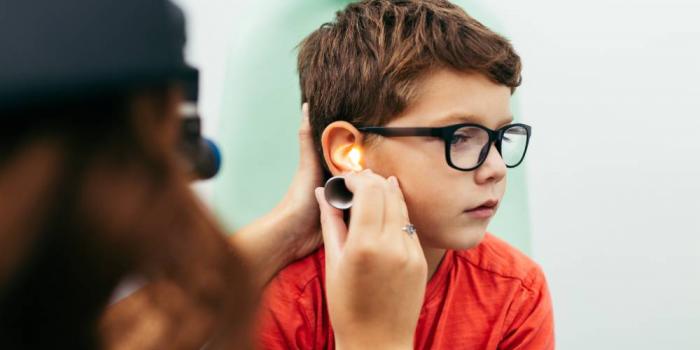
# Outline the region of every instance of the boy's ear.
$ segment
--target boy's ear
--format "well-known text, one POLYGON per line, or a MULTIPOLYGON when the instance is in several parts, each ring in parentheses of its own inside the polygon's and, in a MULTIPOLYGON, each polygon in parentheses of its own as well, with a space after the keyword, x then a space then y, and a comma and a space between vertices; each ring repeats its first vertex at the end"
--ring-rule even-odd
POLYGON ((324 160, 333 176, 340 175, 352 171, 359 171, 364 169, 362 157, 362 141, 363 135, 350 123, 343 121, 336 121, 327 126, 324 130, 321 138, 324 160))

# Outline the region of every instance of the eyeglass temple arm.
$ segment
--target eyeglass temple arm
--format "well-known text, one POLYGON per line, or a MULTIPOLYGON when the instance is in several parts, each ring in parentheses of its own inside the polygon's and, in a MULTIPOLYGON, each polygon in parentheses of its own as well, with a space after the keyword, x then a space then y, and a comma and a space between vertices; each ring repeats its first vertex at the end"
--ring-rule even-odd
POLYGON ((357 130, 364 132, 372 133, 384 136, 415 136, 438 137, 442 137, 443 133, 442 128, 438 128, 418 127, 414 128, 406 127, 394 127, 390 128, 384 127, 361 127, 357 130))

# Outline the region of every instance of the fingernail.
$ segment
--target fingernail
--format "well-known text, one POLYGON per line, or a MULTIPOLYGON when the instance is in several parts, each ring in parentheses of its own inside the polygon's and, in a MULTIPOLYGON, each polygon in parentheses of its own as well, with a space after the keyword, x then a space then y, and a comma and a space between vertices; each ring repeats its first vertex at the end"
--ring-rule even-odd
POLYGON ((309 107, 307 102, 302 104, 302 120, 307 119, 308 117, 308 111, 309 107))
POLYGON ((396 177, 395 176, 391 176, 390 175, 389 180, 392 184, 394 186, 398 188, 398 181, 396 177))
POLYGON ((315 193, 316 200, 320 203, 321 198, 323 189, 322 187, 316 187, 314 191, 315 193))

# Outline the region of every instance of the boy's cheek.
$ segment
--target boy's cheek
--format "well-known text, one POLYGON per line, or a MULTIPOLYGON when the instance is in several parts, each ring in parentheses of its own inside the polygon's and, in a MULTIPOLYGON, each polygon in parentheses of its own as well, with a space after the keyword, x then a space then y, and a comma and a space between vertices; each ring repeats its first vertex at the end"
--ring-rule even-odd
MULTIPOLYGON (((402 187, 409 211, 410 219, 421 234, 421 242, 427 246, 449 249, 468 249, 478 244, 485 233, 490 220, 474 220, 464 213, 468 206, 473 204, 471 198, 481 198, 489 194, 484 192, 483 188, 478 191, 469 185, 470 178, 463 177, 450 181, 433 176, 422 175, 424 176, 402 180, 402 187)), ((505 184, 496 184, 492 194, 502 197, 505 184)))

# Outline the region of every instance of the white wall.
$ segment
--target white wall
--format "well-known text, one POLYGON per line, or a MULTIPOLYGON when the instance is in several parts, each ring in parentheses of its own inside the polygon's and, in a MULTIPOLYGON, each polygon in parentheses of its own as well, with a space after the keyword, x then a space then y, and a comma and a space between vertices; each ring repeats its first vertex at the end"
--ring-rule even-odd
POLYGON ((693 1, 602 1, 489 1, 489 5, 500 18, 524 60, 524 85, 520 93, 524 118, 533 124, 533 142, 528 161, 533 229, 533 255, 545 268, 554 298, 558 343, 561 349, 700 349, 700 142, 700 113, 697 103, 700 99, 700 3, 693 1))

